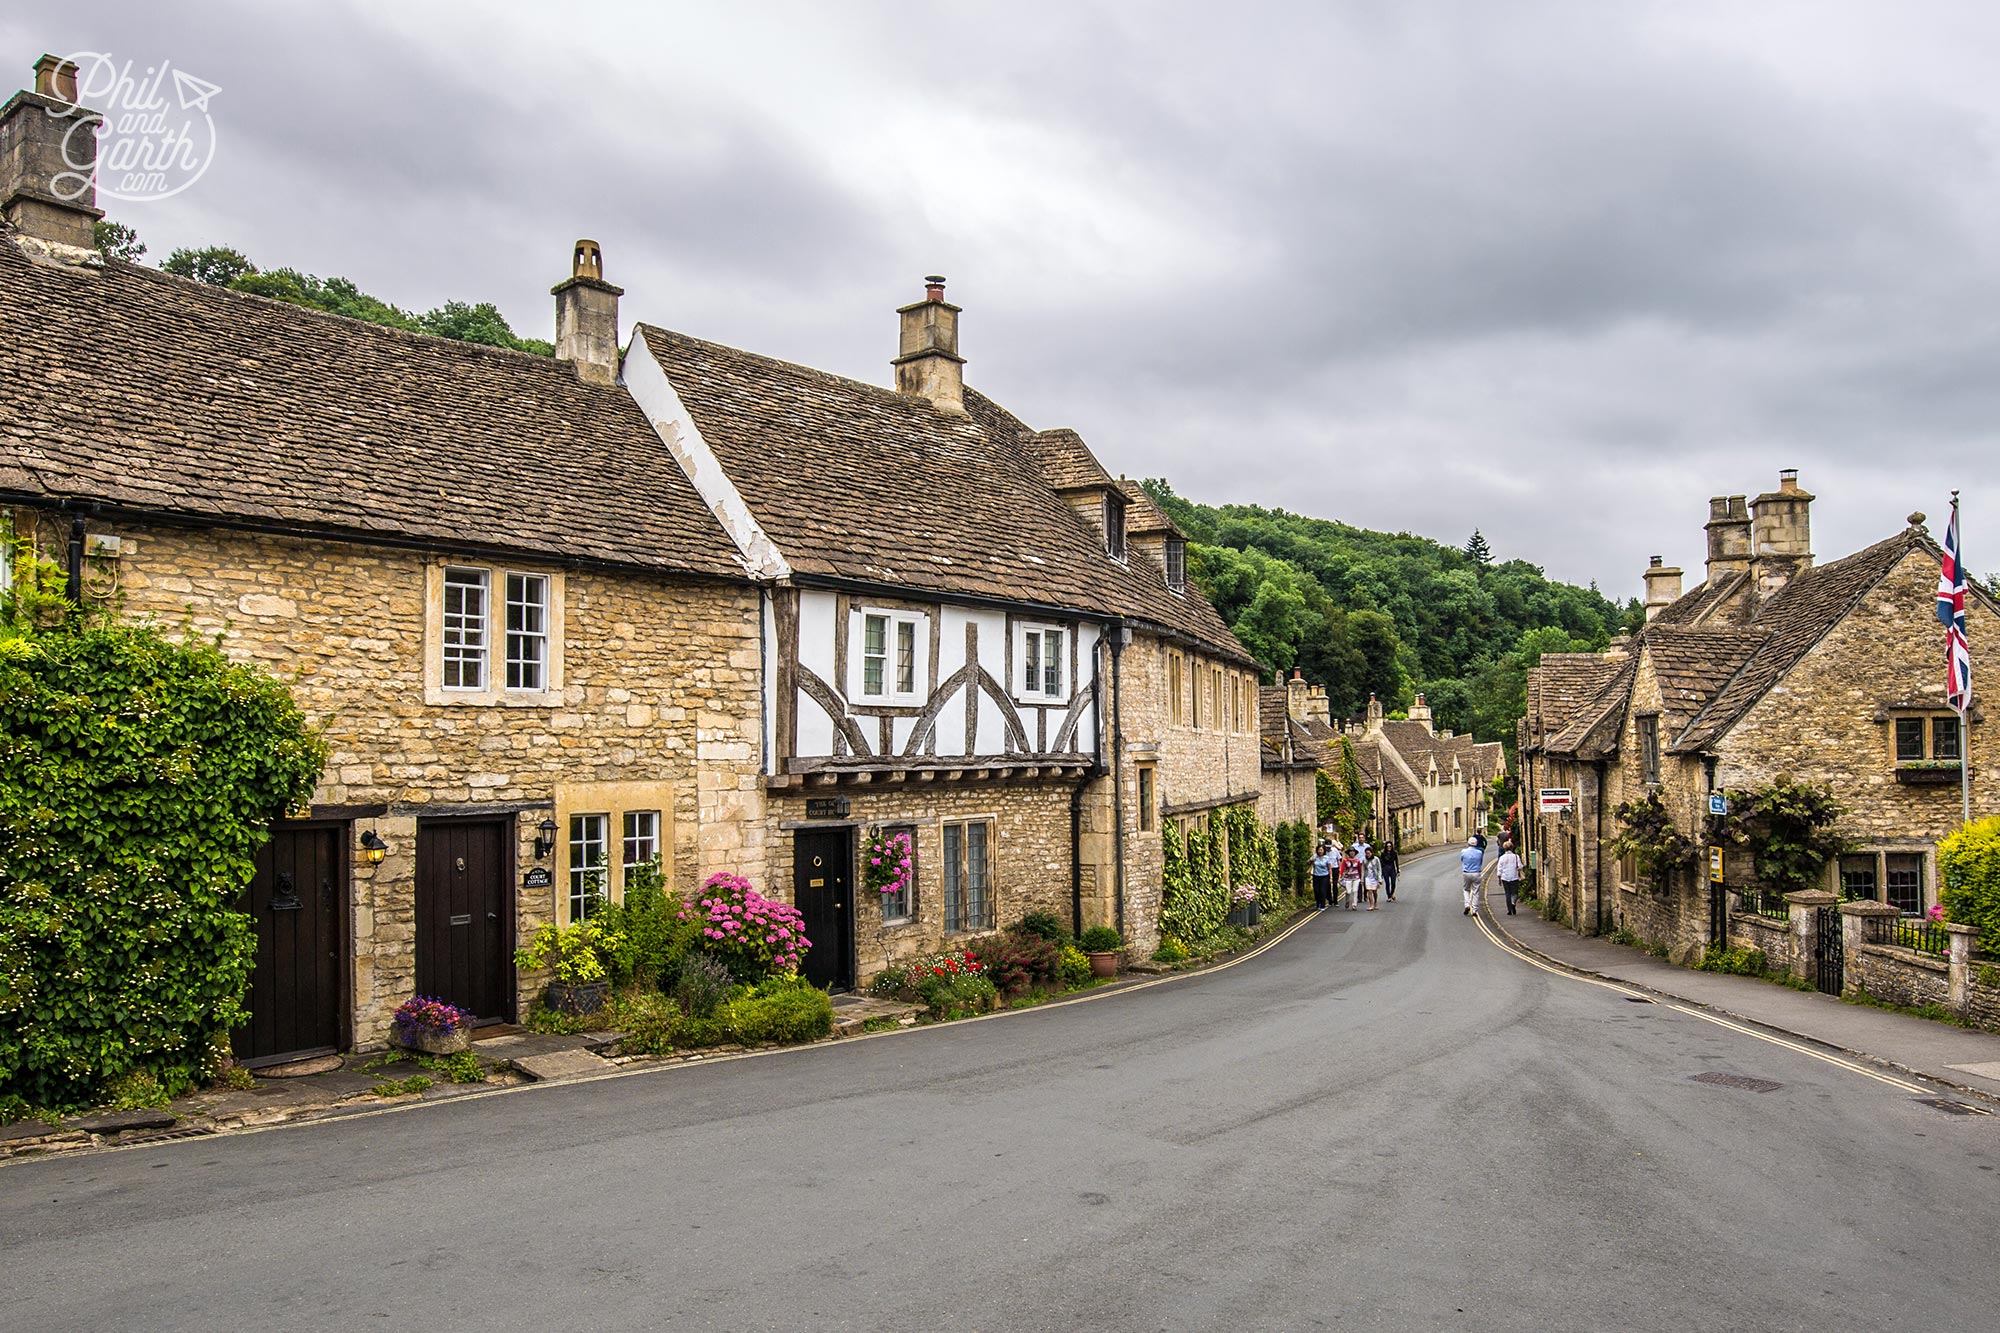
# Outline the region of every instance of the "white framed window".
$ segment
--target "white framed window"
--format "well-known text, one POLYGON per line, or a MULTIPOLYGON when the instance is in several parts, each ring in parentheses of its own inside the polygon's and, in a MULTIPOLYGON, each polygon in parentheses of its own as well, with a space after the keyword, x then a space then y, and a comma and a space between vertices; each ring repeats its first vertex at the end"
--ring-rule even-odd
POLYGON ((569 834, 569 915, 572 922, 587 918, 608 895, 608 837, 609 815, 600 813, 571 815, 569 834))
POLYGON ((981 819, 942 824, 944 914, 946 933, 992 929, 994 919, 994 898, 992 878, 992 822, 981 819))
POLYGON ((650 862, 660 855, 660 812, 656 810, 628 810, 623 815, 621 870, 627 875, 636 867, 650 862))
POLYGON ((851 650, 850 691, 854 703, 901 704, 921 702, 928 690, 929 660, 929 619, 923 613, 870 609, 857 612, 850 637, 851 650))
POLYGON ((1016 625, 1015 638, 1015 691, 1019 699, 1047 702, 1062 702, 1069 698, 1069 652, 1071 641, 1068 628, 1043 624, 1016 625))
POLYGON ((449 691, 483 691, 487 686, 490 572, 485 569, 450 565, 444 570, 442 628, 443 688, 449 691))
POLYGON ((506 690, 541 692, 547 688, 549 579, 544 575, 509 572, 505 577, 506 599, 506 690))

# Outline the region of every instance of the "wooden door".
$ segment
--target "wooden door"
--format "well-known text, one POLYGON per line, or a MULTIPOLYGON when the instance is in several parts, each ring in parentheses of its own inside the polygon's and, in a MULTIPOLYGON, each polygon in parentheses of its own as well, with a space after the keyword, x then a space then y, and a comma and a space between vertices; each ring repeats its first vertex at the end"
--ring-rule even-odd
POLYGON ((794 867, 794 903, 802 914, 805 934, 811 943, 802 967, 803 975, 814 984, 829 989, 851 989, 854 983, 853 960, 853 904, 852 899, 853 835, 850 829, 800 831, 795 834, 794 867))
POLYGON ((243 1064, 267 1064, 337 1051, 343 1042, 346 902, 348 829, 345 824, 287 825, 275 827, 272 838, 257 854, 255 873, 242 906, 256 925, 257 950, 248 999, 251 1020, 232 1034, 232 1050, 243 1064))
POLYGON ((420 820, 417 841, 416 924, 416 992, 470 1010, 480 1023, 511 1021, 514 1009, 514 972, 508 943, 512 935, 512 873, 511 820, 420 820))

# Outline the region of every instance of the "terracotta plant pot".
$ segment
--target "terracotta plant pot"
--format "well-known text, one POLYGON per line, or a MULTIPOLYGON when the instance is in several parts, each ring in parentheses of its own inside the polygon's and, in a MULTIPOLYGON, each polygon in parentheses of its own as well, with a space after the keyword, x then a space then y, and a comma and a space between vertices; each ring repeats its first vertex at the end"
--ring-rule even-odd
POLYGON ((407 1035, 397 1034, 396 1041, 405 1048, 433 1055, 451 1055, 469 1050, 472 1043, 472 1030, 468 1025, 451 1032, 442 1032, 431 1029, 412 1028, 407 1035))
POLYGON ((1088 952, 1092 975, 1097 978, 1111 978, 1118 975, 1119 955, 1117 951, 1088 952))
POLYGON ((601 1011, 608 998, 610 984, 606 981, 579 983, 565 983, 553 981, 547 985, 546 998, 550 1008, 567 1017, 580 1018, 601 1011))

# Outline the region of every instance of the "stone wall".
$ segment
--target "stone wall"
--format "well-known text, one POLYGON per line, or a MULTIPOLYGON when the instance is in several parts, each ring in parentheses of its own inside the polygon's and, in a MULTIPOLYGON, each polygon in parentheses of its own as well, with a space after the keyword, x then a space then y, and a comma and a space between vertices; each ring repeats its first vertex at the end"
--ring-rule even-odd
POLYGON ((1308 767, 1292 768, 1266 768, 1261 775, 1261 789, 1258 810, 1259 819, 1272 828, 1279 824, 1301 821, 1316 823, 1317 807, 1316 770, 1308 767))
MULTIPOLYGON (((1129 951, 1143 955, 1157 948, 1164 853, 1159 830, 1165 818, 1258 800, 1262 784, 1261 743, 1257 713, 1256 676, 1247 670, 1137 632, 1122 653, 1120 672, 1123 688, 1117 718, 1124 758, 1119 781, 1125 851, 1124 930, 1129 951), (1184 706, 1176 723, 1168 687, 1170 653, 1183 657, 1183 690, 1191 689, 1190 676, 1210 679, 1213 668, 1223 667, 1225 687, 1231 673, 1241 678, 1247 695, 1240 729, 1231 717, 1212 717, 1204 705, 1195 726, 1193 711, 1184 706), (1152 830, 1141 830, 1136 797, 1139 765, 1153 764, 1161 810, 1152 830)), ((1108 828, 1110 813, 1106 806, 1094 816, 1108 828)))
POLYGON ((1729 919, 1730 945, 1760 950, 1765 956, 1768 970, 1778 973, 1793 972, 1798 960, 1798 951, 1787 922, 1756 914, 1732 911, 1729 919))
POLYGON ((1948 1001, 1948 965, 1946 961, 1912 950, 1884 944, 1865 943, 1849 951, 1845 959, 1845 989, 1860 989, 1873 998, 1908 1007, 1946 1006, 1948 1001))
POLYGON ((1072 921, 1070 826, 1070 785, 986 785, 930 783, 889 792, 858 789, 846 792, 850 815, 838 822, 804 821, 805 793, 780 790, 769 795, 770 836, 760 891, 777 900, 792 902, 794 837, 801 828, 852 828, 857 862, 853 869, 856 979, 862 986, 889 965, 991 932, 985 929, 947 934, 944 921, 942 823, 955 820, 991 819, 992 928, 1005 928, 1034 910, 1052 912, 1067 924, 1072 921), (860 861, 870 827, 909 828, 917 844, 916 912, 910 921, 884 922, 879 893, 863 888, 860 861))
MULTIPOLYGON (((420 553, 232 532, 92 523, 92 531, 119 535, 114 602, 124 614, 218 639, 230 658, 262 665, 285 682, 330 744, 330 760, 313 804, 350 823, 350 839, 371 828, 391 846, 385 860, 372 868, 356 848, 350 922, 355 955, 354 1034, 359 1045, 381 1041, 389 1012, 412 992, 415 964, 415 850, 418 821, 426 812, 491 813, 514 821, 516 867, 534 867, 535 826, 555 810, 567 784, 642 783, 652 788, 673 842, 667 859, 677 891, 763 855, 758 594, 742 585, 464 558, 468 565, 548 574, 560 592, 562 688, 548 703, 426 704, 427 585, 434 560, 420 553)), ((552 887, 515 890, 519 939, 564 910, 566 845, 550 861, 552 887)), ((541 978, 521 976, 515 1001, 523 1012, 541 978)), ((493 604, 496 645, 504 599, 496 581, 493 604)))
POLYGON ((1668 888, 1638 887, 1620 882, 1616 892, 1617 924, 1632 932, 1645 945, 1665 948, 1671 961, 1688 965, 1700 958, 1707 945, 1708 884, 1685 871, 1672 874, 1668 888))

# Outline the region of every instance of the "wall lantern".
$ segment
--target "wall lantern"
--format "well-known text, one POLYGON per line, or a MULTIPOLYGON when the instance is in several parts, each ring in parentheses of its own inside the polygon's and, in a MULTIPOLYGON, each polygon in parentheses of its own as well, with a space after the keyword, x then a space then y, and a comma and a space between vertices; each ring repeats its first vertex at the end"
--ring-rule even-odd
POLYGON ((389 848, 387 844, 372 827, 361 835, 360 844, 370 864, 379 864, 384 858, 389 848))
POLYGON ((546 818, 538 825, 538 835, 534 843, 534 855, 537 860, 546 859, 555 849, 558 826, 553 818, 546 818))

